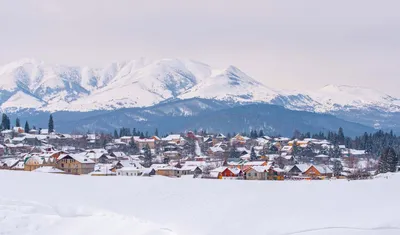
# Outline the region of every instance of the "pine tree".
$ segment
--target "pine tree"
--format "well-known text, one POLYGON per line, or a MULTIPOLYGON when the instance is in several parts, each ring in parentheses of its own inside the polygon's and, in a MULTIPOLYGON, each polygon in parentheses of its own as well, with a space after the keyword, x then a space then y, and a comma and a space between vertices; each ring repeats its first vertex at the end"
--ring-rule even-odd
POLYGON ((259 131, 259 132, 258 136, 261 137, 265 136, 264 135, 264 133, 262 129, 259 131))
POLYGON ((232 158, 238 158, 240 154, 236 149, 236 148, 237 147, 233 146, 232 145, 229 157, 232 158))
POLYGON ((30 129, 28 121, 26 121, 24 131, 26 132, 24 133, 29 133, 30 131, 30 129))
POLYGON ((399 160, 397 155, 395 151, 392 147, 389 147, 387 158, 388 163, 388 171, 391 172, 396 172, 397 165, 399 160))
POLYGON ((158 137, 159 135, 158 128, 156 128, 155 133, 154 135, 158 137))
POLYGON ((343 145, 345 141, 345 137, 344 134, 343 129, 341 126, 338 131, 337 140, 338 144, 339 144, 343 145))
POLYGON ((251 150, 250 156, 250 160, 253 161, 257 160, 257 155, 256 155, 254 147, 252 147, 251 150))
POLYGON ((138 150, 138 148, 136 144, 133 136, 132 136, 130 141, 129 143, 130 149, 132 153, 136 154, 138 150))
POLYGON ((48 130, 49 134, 53 132, 54 132, 54 122, 52 114, 51 113, 49 120, 48 126, 48 130))
POLYGON ((300 150, 297 144, 297 141, 294 141, 292 147, 292 154, 294 157, 298 156, 300 150))
POLYGON ((339 160, 335 160, 334 162, 333 169, 332 168, 335 177, 339 177, 341 174, 343 170, 343 168, 342 164, 339 160))
POLYGON ((119 136, 117 131, 115 128, 114 133, 114 138, 117 139, 119 138, 119 136))
POLYGON ((150 146, 148 144, 144 147, 143 151, 144 149, 144 163, 145 167, 150 167, 152 164, 152 156, 150 146))
POLYGON ((391 172, 395 172, 398 162, 398 158, 395 151, 392 147, 388 147, 384 149, 379 160, 378 165, 378 173, 384 173, 391 172))
POLYGON ((11 125, 9 117, 5 114, 2 115, 1 129, 5 130, 9 130, 11 127, 11 125))
POLYGON ((20 124, 20 119, 18 118, 16 118, 16 122, 15 126, 18 127, 22 126, 20 124))

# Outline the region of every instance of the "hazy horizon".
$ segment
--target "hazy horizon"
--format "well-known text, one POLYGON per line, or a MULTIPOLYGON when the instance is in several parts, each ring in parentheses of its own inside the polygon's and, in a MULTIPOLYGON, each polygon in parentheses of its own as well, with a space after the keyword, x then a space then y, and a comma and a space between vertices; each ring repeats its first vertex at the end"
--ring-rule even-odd
POLYGON ((160 0, 146 1, 104 1, 88 0, 83 2, 76 0, 26 0, 14 1, 0 0, 0 31, 2 35, 0 46, 0 64, 28 57, 59 64, 100 67, 110 62, 136 59, 143 57, 154 59, 167 58, 188 58, 222 68, 233 64, 252 77, 273 88, 295 90, 309 90, 316 89, 328 84, 370 87, 392 95, 397 94, 397 87, 400 83, 399 75, 400 53, 400 16, 397 12, 400 6, 400 2, 392 0, 381 2, 366 0, 323 2, 316 0, 286 3, 277 0, 217 1, 206 0, 199 2, 182 2, 178 0, 164 1, 160 0))

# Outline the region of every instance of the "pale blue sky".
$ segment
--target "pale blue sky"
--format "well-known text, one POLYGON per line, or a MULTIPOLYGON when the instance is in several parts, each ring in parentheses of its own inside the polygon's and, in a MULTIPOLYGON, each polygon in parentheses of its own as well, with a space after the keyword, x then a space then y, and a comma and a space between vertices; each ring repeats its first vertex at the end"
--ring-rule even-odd
POLYGON ((78 65, 102 66, 109 62, 146 57, 155 59, 166 57, 181 57, 195 59, 219 67, 223 67, 234 64, 250 75, 271 87, 303 90, 317 88, 330 83, 339 84, 371 86, 396 96, 400 82, 400 0, 337 0, 333 1, 315 0, 205 0, 199 1, 179 0, 0 0, 0 64, 25 57, 33 57, 51 63, 78 65))

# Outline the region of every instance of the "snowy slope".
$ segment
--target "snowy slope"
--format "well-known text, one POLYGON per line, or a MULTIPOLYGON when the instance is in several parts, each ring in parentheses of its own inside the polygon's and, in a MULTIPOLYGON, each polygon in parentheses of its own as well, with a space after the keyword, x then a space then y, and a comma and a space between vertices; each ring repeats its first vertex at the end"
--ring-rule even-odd
POLYGON ((382 92, 373 89, 361 87, 343 86, 345 85, 340 86, 328 85, 315 92, 310 92, 308 95, 314 100, 318 101, 319 105, 316 105, 316 112, 326 112, 349 109, 369 109, 374 108, 389 112, 400 112, 400 99, 390 96, 382 92))
POLYGON ((257 81, 247 75, 234 66, 231 66, 226 69, 221 71, 212 71, 211 76, 205 79, 200 83, 190 89, 178 98, 186 99, 189 98, 201 98, 222 100, 240 102, 271 102, 279 93, 257 81))
POLYGON ((350 235, 394 235, 400 233, 400 219, 396 214, 400 207, 397 202, 400 195, 398 188, 400 181, 399 174, 390 178, 361 181, 338 180, 334 181, 286 181, 282 182, 260 181, 237 181, 205 180, 188 178, 176 179, 157 177, 150 178, 140 177, 98 177, 57 175, 29 172, 0 171, 0 185, 4 190, 0 190, 0 234, 13 235, 39 234, 43 235, 52 234, 104 235, 113 234, 164 235, 204 235, 227 234, 233 235, 252 234, 285 235, 293 234, 312 235, 331 235, 335 234, 350 235), (74 185, 73 189, 64 185, 74 185))
POLYGON ((264 102, 283 106, 290 109, 331 113, 339 110, 362 109, 375 109, 386 112, 400 112, 400 100, 380 92, 368 88, 341 86, 327 86, 317 91, 309 92, 292 92, 273 89, 250 77, 239 69, 233 66, 223 69, 217 69, 202 63, 185 59, 171 59, 151 60, 143 58, 137 60, 112 63, 102 68, 78 67, 47 64, 41 61, 30 59, 24 59, 0 66, 0 106, 4 111, 12 112, 25 108, 32 108, 44 111, 78 111, 111 110, 123 108, 146 107, 176 99, 202 98, 241 103, 253 103, 264 102))

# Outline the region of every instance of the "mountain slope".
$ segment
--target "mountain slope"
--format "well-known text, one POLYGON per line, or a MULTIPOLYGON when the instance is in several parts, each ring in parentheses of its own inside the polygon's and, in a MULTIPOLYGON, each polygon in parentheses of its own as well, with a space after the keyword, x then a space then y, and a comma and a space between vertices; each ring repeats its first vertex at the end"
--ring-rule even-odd
MULTIPOLYGON (((197 99, 190 99, 188 100, 179 100, 144 108, 139 108, 121 109, 113 111, 69 112, 57 112, 53 113, 57 131, 66 132, 77 131, 84 132, 88 131, 93 132, 105 132, 110 133, 115 129, 123 127, 135 128, 152 133, 157 127, 161 133, 178 132, 197 129, 198 130, 203 129, 212 132, 247 132, 251 129, 263 129, 265 133, 273 135, 281 134, 282 135, 291 136, 295 130, 314 133, 321 131, 337 131, 339 127, 345 128, 346 135, 352 136, 359 135, 365 132, 372 132, 374 128, 340 119, 331 115, 300 111, 289 110, 279 106, 266 104, 234 105, 230 105, 225 102, 211 100, 197 99)), ((28 119, 30 123, 39 126, 46 126, 49 113, 39 112, 29 112, 25 113, 20 113, 19 118, 23 121, 28 119)), ((17 116, 12 116, 13 120, 17 116)))
MULTIPOLYGON (((112 63, 102 68, 78 67, 47 64, 41 61, 32 59, 24 59, 0 66, 0 105, 1 111, 10 113, 17 112, 23 112, 27 108, 28 112, 37 111, 53 112, 62 111, 86 112, 93 111, 109 111, 128 108, 142 108, 179 100, 198 98, 224 102, 228 106, 262 103, 274 104, 293 110, 333 114, 346 120, 378 128, 400 130, 400 99, 369 88, 330 85, 316 91, 308 92, 294 92, 272 89, 247 75, 239 69, 233 66, 223 69, 217 69, 203 63, 184 59, 171 59, 151 60, 143 59, 112 63)), ((177 113, 182 113, 185 108, 178 106, 170 109, 177 113)), ((184 116, 202 111, 191 109, 184 116)))

